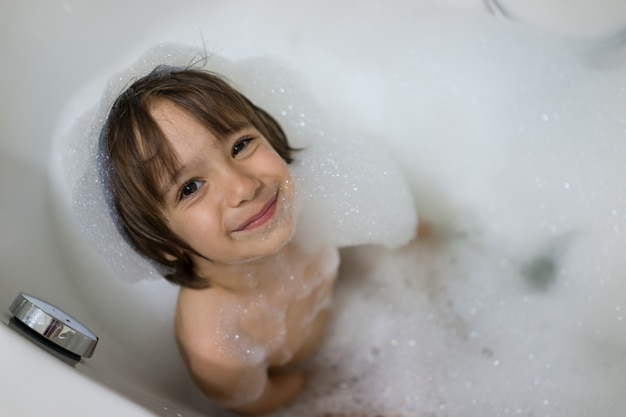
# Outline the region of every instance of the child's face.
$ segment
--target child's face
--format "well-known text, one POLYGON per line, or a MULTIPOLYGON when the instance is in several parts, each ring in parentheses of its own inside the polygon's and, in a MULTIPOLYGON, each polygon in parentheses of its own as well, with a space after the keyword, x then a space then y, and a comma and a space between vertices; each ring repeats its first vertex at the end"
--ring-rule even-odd
POLYGON ((163 185, 165 200, 165 217, 171 230, 201 255, 216 263, 230 264, 243 262, 276 253, 290 240, 293 229, 293 207, 294 190, 287 164, 256 129, 248 127, 224 140, 220 140, 193 118, 169 102, 161 101, 153 106, 151 113, 170 143, 178 158, 181 166, 173 180, 163 185))

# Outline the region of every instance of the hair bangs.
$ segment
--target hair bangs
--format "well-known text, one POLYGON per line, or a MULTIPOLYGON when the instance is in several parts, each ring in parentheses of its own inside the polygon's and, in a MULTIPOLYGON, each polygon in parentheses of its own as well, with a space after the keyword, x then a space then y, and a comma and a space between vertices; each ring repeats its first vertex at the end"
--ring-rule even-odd
POLYGON ((234 91, 219 89, 211 85, 190 85, 188 89, 180 89, 171 92, 166 91, 159 95, 159 99, 169 101, 184 111, 206 128, 219 139, 223 140, 235 133, 254 124, 256 113, 253 106, 234 91))
POLYGON ((181 165, 175 152, 170 143, 154 119, 149 111, 140 111, 133 119, 133 134, 130 138, 132 142, 128 153, 130 157, 125 166, 134 165, 135 169, 125 173, 134 178, 128 178, 143 188, 134 191, 146 200, 152 200, 160 205, 164 203, 163 184, 171 181, 181 165))

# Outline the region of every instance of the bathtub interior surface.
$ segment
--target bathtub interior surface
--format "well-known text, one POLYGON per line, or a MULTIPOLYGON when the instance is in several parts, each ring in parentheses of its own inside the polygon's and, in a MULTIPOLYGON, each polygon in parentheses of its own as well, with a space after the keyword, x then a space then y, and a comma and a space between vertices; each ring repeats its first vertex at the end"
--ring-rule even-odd
MULTIPOLYGON (((324 354, 315 365, 324 369, 343 359, 355 366, 343 375, 323 374, 316 382, 328 388, 305 397, 300 412, 326 397, 329 407, 342 396, 353 396, 355 411, 378 405, 368 399, 362 369, 377 369, 396 355, 409 361, 420 341, 418 334, 397 334, 398 325, 429 328, 438 343, 425 343, 420 355, 439 365, 455 361, 456 350, 438 349, 458 336, 477 357, 464 371, 482 372, 506 386, 506 375, 521 371, 493 346, 521 353, 515 346, 493 340, 479 344, 464 327, 468 321, 488 334, 489 315, 503 314, 502 326, 520 325, 519 339, 556 372, 543 369, 542 388, 587 373, 589 381, 576 380, 565 390, 572 400, 579 394, 590 411, 621 411, 619 374, 626 368, 616 353, 624 343, 617 321, 626 302, 621 298, 619 250, 626 247, 616 229, 623 229, 626 204, 618 193, 624 153, 614 142, 624 127, 618 109, 623 99, 618 90, 622 62, 616 47, 600 57, 600 72, 581 83, 580 72, 545 75, 513 71, 512 76, 532 80, 547 88, 556 80, 558 94, 568 98, 568 83, 557 81, 569 76, 588 102, 578 110, 562 106, 561 98, 537 91, 536 109, 522 115, 511 120, 526 128, 530 142, 517 141, 508 149, 493 141, 476 141, 492 116, 508 117, 500 113, 475 111, 480 101, 449 107, 445 100, 433 101, 432 119, 415 118, 407 108, 392 111, 395 95, 403 100, 416 90, 407 74, 420 68, 420 46, 432 52, 432 43, 409 39, 404 35, 425 33, 441 23, 418 20, 423 7, 412 2, 367 3, 356 10, 354 3, 320 2, 297 4, 282 1, 244 2, 135 2, 9 1, 0 5, 0 51, 6 59, 0 89, 6 93, 0 105, 1 269, 0 306, 7 306, 19 291, 29 292, 59 306, 89 326, 101 339, 94 356, 73 369, 37 353, 1 328, 0 335, 18 361, 4 362, 5 369, 18 373, 18 366, 32 366, 25 376, 44 371, 42 392, 64 395, 57 376, 83 389, 81 399, 97 398, 113 407, 94 410, 92 415, 138 415, 150 413, 166 416, 221 415, 201 401, 184 372, 167 328, 170 317, 146 301, 154 295, 170 306, 175 292, 165 284, 122 283, 75 231, 49 180, 48 162, 54 136, 82 106, 89 106, 102 83, 155 43, 178 41, 213 49, 233 59, 270 55, 279 57, 303 74, 315 98, 347 128, 384 138, 388 131, 383 121, 405 126, 408 120, 444 134, 418 156, 403 153, 402 141, 391 140, 394 155, 414 180, 419 207, 442 231, 432 245, 417 243, 398 253, 369 248, 345 253, 344 282, 339 288, 336 333, 351 328, 355 315, 379 315, 370 325, 378 330, 370 341, 346 331, 364 350, 353 352, 346 341, 333 339, 323 352, 336 351, 335 359, 324 354), (563 153, 558 143, 545 144, 533 116, 547 124, 559 116, 570 121, 577 116, 587 121, 588 134, 607 149, 589 148, 591 141, 579 141, 563 153), (536 281, 534 288, 489 286, 472 275, 467 282, 434 282, 428 271, 448 271, 452 277, 462 276, 453 263, 495 276, 498 272, 536 281), (439 121, 442 113, 468 128, 469 144, 458 144, 451 160, 459 169, 437 170, 443 141, 453 145, 455 129, 439 121), (598 359, 584 362, 576 373, 570 367, 581 350, 571 349, 558 339, 578 340, 578 322, 584 330, 596 325, 596 334, 584 339, 586 353, 598 359), (566 333, 528 340, 543 313, 543 322, 569 327, 566 333), (563 251, 560 239, 593 228, 590 238, 563 251), (411 291, 380 280, 380 276, 397 272, 416 287, 411 291), (530 304, 535 313, 526 321, 514 321, 515 304, 530 304), (502 194, 484 198, 484 207, 478 207, 471 193, 489 193, 496 189, 502 194), (539 342, 574 352, 570 356, 538 347, 539 342), (437 305, 435 317, 426 308, 412 307, 416 300, 437 305), (545 215, 532 202, 541 186, 545 215), (462 192, 451 186, 458 175, 465 175, 462 192), (529 163, 531 168, 514 173, 510 165, 529 163), (587 396, 596 394, 606 404, 594 406, 587 396), (115 396, 100 385, 124 394, 132 403, 115 396), (401 53, 394 54, 384 45, 391 40, 401 53), (389 297, 392 290, 405 291, 405 297, 389 297), (455 293, 464 290, 477 297, 472 300, 455 293), (567 207, 562 218, 554 215, 560 205, 567 207), (528 224, 526 214, 546 224, 528 224), (159 353, 145 352, 146 346, 159 346, 159 353), (587 299, 580 297, 580 289, 591 289, 587 299), (423 24, 420 30, 410 28, 415 19, 423 24), (579 318, 570 322, 562 318, 568 315, 579 318), (591 283, 604 280, 604 289, 591 283), (427 153, 437 154, 431 164, 427 153), (98 382, 85 386, 85 378, 98 382), (455 111, 468 117, 453 118, 455 111), (488 152, 493 158, 476 156, 488 152), (352 299, 347 294, 362 291, 352 299)), ((459 43, 465 29, 473 41, 489 42, 507 26, 521 21, 577 39, 576 45, 597 46, 626 25, 622 1, 579 2, 594 6, 593 20, 576 19, 589 14, 583 6, 563 21, 543 3, 534 7, 501 1, 518 18, 507 22, 485 21, 485 32, 476 31, 477 21, 487 17, 482 2, 445 1, 432 13, 459 33, 444 44, 455 46, 454 52, 472 56, 472 46, 459 43)), ((449 396, 431 384, 445 380, 451 393, 463 392, 455 383, 468 383, 437 372, 455 373, 455 369, 425 367, 432 380, 403 376, 404 388, 387 379, 374 386, 380 400, 400 397, 404 411, 427 410, 434 415, 462 415, 449 396), (421 409, 415 392, 423 392, 421 409)), ((472 98, 498 101, 498 88, 510 88, 494 56, 476 54, 485 64, 468 67, 472 74, 457 75, 448 67, 430 69, 444 72, 437 81, 463 80, 478 89, 459 92, 459 100, 472 98)), ((487 394, 490 383, 473 379, 466 392, 492 399, 493 403, 477 405, 504 415, 526 410, 528 404, 502 405, 487 394)), ((538 399, 550 415, 560 415, 577 404, 557 396, 559 387, 550 387, 555 397, 538 399)), ((567 48, 546 34, 545 46, 535 39, 537 51, 563 53, 567 62, 585 61, 592 53, 569 58, 567 48)), ((5 406, 19 415, 29 400, 13 397, 5 406)), ((45 403, 30 403, 30 415, 46 408, 45 403)), ((18 391, 2 376, 3 393, 18 391)), ((496 127, 483 133, 497 136, 511 133, 496 127)), ((453 64, 455 60, 426 61, 425 65, 453 64)), ((393 132, 410 138, 415 132, 401 128, 393 132)), ((511 391, 526 379, 511 378, 511 391)), ((560 11, 566 2, 553 1, 548 4, 560 11)), ((560 138, 566 134, 554 127, 548 132, 560 138)))

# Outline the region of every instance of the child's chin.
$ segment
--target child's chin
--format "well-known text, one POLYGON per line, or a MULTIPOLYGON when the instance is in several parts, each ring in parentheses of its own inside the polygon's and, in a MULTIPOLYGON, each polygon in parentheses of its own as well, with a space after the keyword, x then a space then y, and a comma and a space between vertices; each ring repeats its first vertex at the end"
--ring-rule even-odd
POLYGON ((275 227, 268 226, 266 230, 260 230, 258 234, 249 235, 250 240, 246 243, 249 249, 245 257, 227 262, 234 265, 247 263, 278 254, 291 240, 294 234, 293 222, 286 224, 281 224, 280 227, 275 227))
POLYGON ((293 224, 291 221, 287 224, 282 224, 278 227, 266 232, 259 236, 258 245, 258 249, 264 254, 260 256, 267 256, 274 255, 281 251, 291 240, 294 234, 294 229, 293 224))
POLYGON ((259 238, 258 244, 259 249, 267 256, 275 254, 284 248, 290 241, 294 233, 294 228, 292 227, 292 223, 280 225, 280 228, 274 228, 274 229, 262 234, 259 238))

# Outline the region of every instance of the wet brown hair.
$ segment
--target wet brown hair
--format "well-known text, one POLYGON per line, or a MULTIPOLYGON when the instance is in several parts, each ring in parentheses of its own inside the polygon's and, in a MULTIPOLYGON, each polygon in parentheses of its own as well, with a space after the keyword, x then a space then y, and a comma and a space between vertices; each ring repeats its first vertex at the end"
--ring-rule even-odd
POLYGON ((100 137, 104 179, 111 197, 114 214, 118 219, 120 231, 130 243, 140 253, 174 271, 164 275, 171 282, 191 288, 202 288, 210 285, 207 281, 196 276, 190 254, 200 255, 185 242, 170 230, 164 217, 164 198, 160 184, 172 178, 179 165, 176 155, 165 136, 152 116, 150 110, 159 100, 166 100, 177 106, 199 122, 218 138, 224 139, 245 127, 252 126, 260 132, 283 159, 288 163, 292 161, 291 154, 292 150, 281 127, 268 113, 256 106, 216 74, 197 69, 159 66, 146 76, 137 80, 117 98, 110 111, 100 137))

